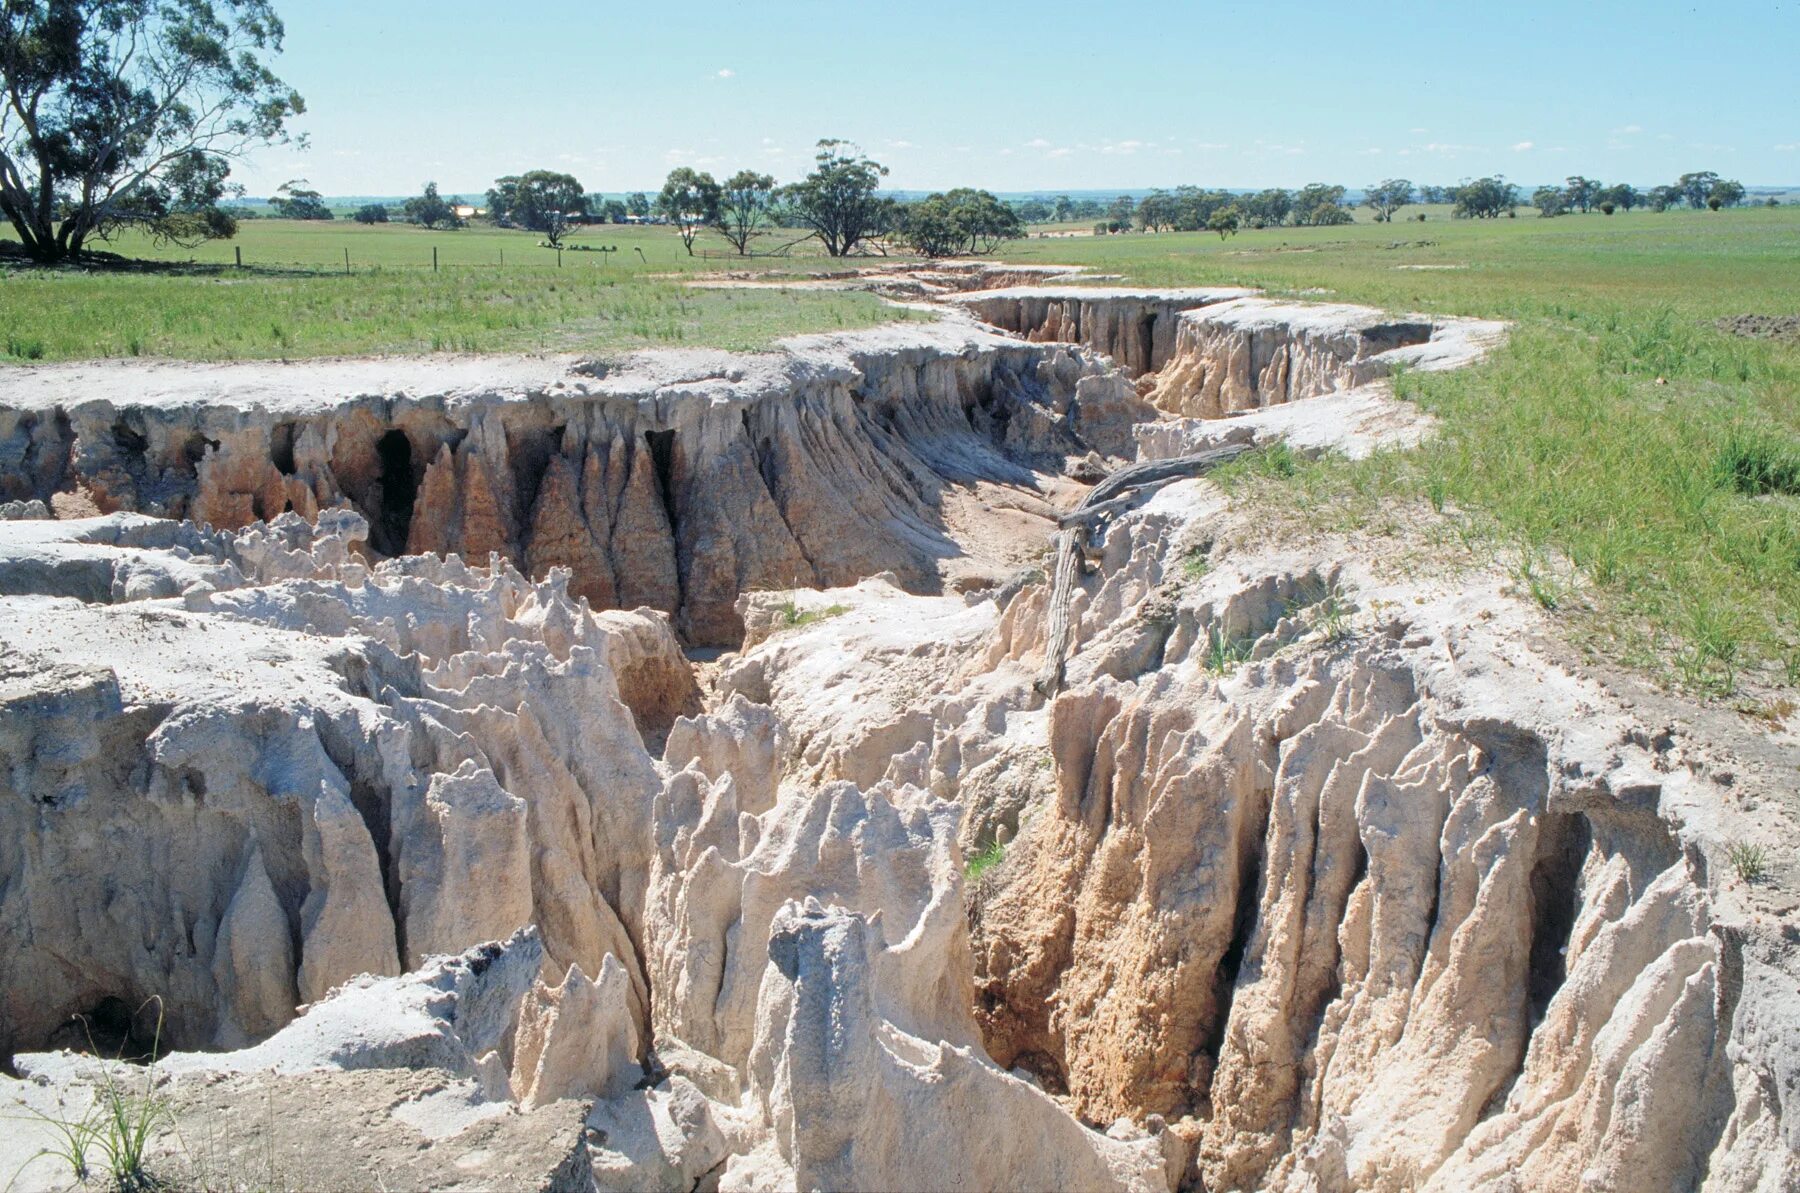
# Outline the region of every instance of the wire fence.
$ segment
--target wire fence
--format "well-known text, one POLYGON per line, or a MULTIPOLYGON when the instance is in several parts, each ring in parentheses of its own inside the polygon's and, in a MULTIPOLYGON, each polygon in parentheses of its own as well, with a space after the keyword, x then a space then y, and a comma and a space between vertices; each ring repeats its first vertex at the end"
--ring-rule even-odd
POLYGON ((454 270, 484 270, 566 268, 596 268, 635 273, 651 264, 637 246, 584 246, 559 249, 496 250, 491 256, 476 256, 460 251, 453 257, 434 245, 422 251, 415 260, 398 259, 390 252, 373 261, 360 260, 349 246, 340 247, 336 259, 292 259, 246 251, 240 246, 234 246, 232 260, 220 261, 191 257, 185 262, 170 263, 201 269, 324 276, 400 272, 442 272, 454 270), (615 266, 614 257, 622 258, 615 266))

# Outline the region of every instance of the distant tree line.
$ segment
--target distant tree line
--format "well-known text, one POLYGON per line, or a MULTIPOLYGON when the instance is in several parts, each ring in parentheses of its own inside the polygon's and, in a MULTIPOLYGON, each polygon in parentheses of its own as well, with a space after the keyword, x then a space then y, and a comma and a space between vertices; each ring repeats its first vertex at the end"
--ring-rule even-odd
MULTIPOLYGON (((1244 229, 1337 226, 1354 221, 1345 186, 1317 183, 1297 189, 1269 188, 1249 194, 1187 186, 1154 190, 1140 199, 1124 193, 1109 201, 1062 197, 1003 201, 987 190, 958 188, 909 200, 878 193, 888 169, 843 140, 820 141, 813 170, 794 184, 779 185, 773 176, 745 168, 718 182, 711 173, 684 166, 673 169, 656 195, 635 191, 619 199, 589 192, 569 173, 542 169, 501 177, 487 193, 484 217, 495 225, 537 231, 548 247, 561 247, 572 229, 583 224, 653 222, 672 226, 691 255, 700 234, 714 232, 741 255, 752 255, 761 240, 776 233, 796 233, 787 244, 813 238, 832 257, 882 251, 891 244, 925 257, 982 254, 1024 234, 1030 222, 1094 220, 1095 233, 1210 231, 1225 237, 1244 229)), ((1746 202, 1743 185, 1704 170, 1646 191, 1572 175, 1560 186, 1538 187, 1526 201, 1517 185, 1496 174, 1442 187, 1389 178, 1364 187, 1361 203, 1381 222, 1391 222, 1410 205, 1450 205, 1453 219, 1511 218, 1527 203, 1545 217, 1573 212, 1724 208, 1746 202)), ((435 230, 460 228, 470 210, 442 197, 433 182, 398 208, 370 203, 352 216, 360 224, 407 222, 435 230)), ((286 184, 270 202, 278 216, 294 219, 333 219, 320 193, 298 180, 286 184)))
MULTIPOLYGON (((1241 227, 1330 226, 1352 222, 1345 187, 1313 183, 1298 190, 1272 188, 1253 193, 1237 193, 1186 186, 1152 192, 1140 199, 1124 194, 1111 201, 1033 198, 1013 201, 1011 205, 1025 224, 1094 219, 1096 233, 1219 230, 1213 223, 1214 214, 1231 208, 1241 227)), ((1581 176, 1571 176, 1562 187, 1539 187, 1529 201, 1546 214, 1598 211, 1608 214, 1640 207, 1661 211, 1680 206, 1716 209, 1744 204, 1747 195, 1742 184, 1708 171, 1684 174, 1675 184, 1640 191, 1628 184, 1607 185, 1581 176)), ((1518 186, 1497 175, 1463 181, 1453 186, 1417 185, 1407 179, 1387 179, 1364 187, 1362 203, 1378 222, 1391 222, 1402 209, 1415 205, 1450 205, 1454 218, 1487 219, 1513 216, 1524 203, 1518 186)))
POLYGON ((1597 210, 1606 215, 1641 207, 1660 212, 1679 207, 1718 210, 1742 205, 1747 199, 1746 189, 1739 181, 1723 178, 1713 171, 1698 171, 1681 175, 1675 182, 1641 191, 1628 184, 1604 185, 1598 181, 1577 175, 1568 178, 1563 186, 1542 186, 1533 193, 1531 202, 1542 217, 1554 217, 1574 212, 1587 213, 1597 210))

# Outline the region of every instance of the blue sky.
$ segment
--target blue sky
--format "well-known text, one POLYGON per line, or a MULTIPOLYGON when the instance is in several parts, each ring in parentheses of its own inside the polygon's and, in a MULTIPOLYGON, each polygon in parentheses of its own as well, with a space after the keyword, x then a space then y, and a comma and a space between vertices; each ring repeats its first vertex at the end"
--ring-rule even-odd
POLYGON ((1751 184, 1800 183, 1800 0, 1523 2, 1121 3, 776 0, 622 4, 553 0, 514 5, 487 0, 275 0, 289 33, 277 70, 308 99, 306 153, 260 151, 235 174, 256 195, 298 176, 329 194, 410 194, 429 178, 448 191, 482 190, 497 175, 541 167, 566 169, 596 192, 656 188, 671 165, 688 164, 723 174, 747 165, 789 181, 803 172, 818 137, 848 137, 891 168, 890 185, 904 190, 976 185, 1005 191, 1194 185, 1244 187, 1331 181, 1356 187, 1391 175, 1438 183, 1497 171, 1526 184, 1577 173, 1650 185, 1691 169, 1713 169, 1751 184))

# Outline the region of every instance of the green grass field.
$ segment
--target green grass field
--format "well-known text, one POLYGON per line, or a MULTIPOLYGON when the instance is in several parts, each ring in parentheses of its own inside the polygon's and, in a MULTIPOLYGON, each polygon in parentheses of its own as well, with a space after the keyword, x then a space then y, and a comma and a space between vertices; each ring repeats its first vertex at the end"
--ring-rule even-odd
MULTIPOLYGON (((243 222, 238 237, 188 250, 126 235, 107 247, 125 256, 159 263, 162 272, 0 269, 0 362, 154 355, 193 359, 280 358, 385 352, 559 350, 605 353, 647 346, 700 346, 754 351, 785 335, 866 326, 904 316, 866 294, 792 290, 697 290, 681 285, 676 274, 703 269, 746 268, 810 273, 832 264, 817 254, 740 259, 689 257, 671 228, 606 227, 581 233, 562 256, 539 246, 536 234, 483 228, 434 232, 403 225, 257 220, 243 222)), ((718 255, 722 240, 695 244, 718 255)))
POLYGON ((1402 511, 1422 512, 1444 550, 1506 560, 1524 590, 1562 617, 1572 636, 1600 658, 1623 661, 1690 690, 1725 696, 1749 688, 1800 684, 1800 344, 1745 339, 1716 330, 1713 320, 1738 314, 1800 314, 1800 208, 1726 211, 1419 223, 1247 232, 1225 240, 1201 234, 1028 241, 1008 250, 1014 259, 1081 264, 1146 284, 1245 284, 1288 295, 1370 303, 1392 309, 1505 318, 1517 324, 1509 344, 1485 364, 1455 373, 1405 375, 1399 392, 1441 417, 1443 433, 1424 448, 1362 462, 1269 460, 1237 469, 1239 495, 1327 527, 1398 530, 1402 511))

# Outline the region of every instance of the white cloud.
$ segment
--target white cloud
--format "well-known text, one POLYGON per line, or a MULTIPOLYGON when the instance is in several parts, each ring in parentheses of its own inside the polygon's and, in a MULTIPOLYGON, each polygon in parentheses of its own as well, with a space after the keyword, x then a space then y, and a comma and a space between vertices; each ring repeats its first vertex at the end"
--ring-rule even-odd
POLYGON ((1410 133, 1416 135, 1421 135, 1426 134, 1429 130, 1421 127, 1417 127, 1409 130, 1410 133))
POLYGON ((903 139, 901 140, 895 140, 887 142, 887 147, 892 150, 901 151, 911 150, 919 147, 916 144, 903 139))
POLYGON ((1628 125, 1612 130, 1613 134, 1626 136, 1630 135, 1641 134, 1644 130, 1642 126, 1637 124, 1628 124, 1628 125))
POLYGON ((1074 149, 1067 147, 1058 147, 1049 151, 1046 156, 1050 158, 1066 158, 1074 153, 1074 149))
POLYGON ((1195 142, 1193 147, 1205 151, 1215 151, 1226 150, 1230 148, 1229 143, 1195 142))
POLYGON ((1026 143, 1025 147, 1033 149, 1047 149, 1052 147, 1052 142, 1040 137, 1034 138, 1026 143))
POLYGON ((1794 152, 1800 149, 1800 144, 1792 143, 1785 143, 1773 146, 1774 151, 1779 152, 1794 152))
POLYGON ((1534 142, 1528 140, 1515 143, 1512 147, 1513 152, 1522 152, 1529 151, 1534 148, 1534 142))
POLYGON ((729 79, 735 76, 735 71, 729 68, 722 68, 716 72, 716 77, 722 79, 729 79))
POLYGON ((663 155, 665 163, 671 167, 686 166, 710 168, 721 165, 723 160, 719 157, 699 154, 696 150, 675 148, 667 151, 663 155))
POLYGON ((1377 156, 1382 155, 1384 151, 1382 149, 1372 147, 1359 151, 1362 156, 1377 156))

